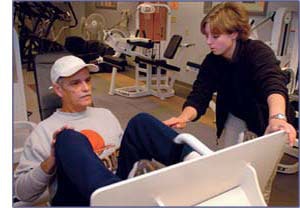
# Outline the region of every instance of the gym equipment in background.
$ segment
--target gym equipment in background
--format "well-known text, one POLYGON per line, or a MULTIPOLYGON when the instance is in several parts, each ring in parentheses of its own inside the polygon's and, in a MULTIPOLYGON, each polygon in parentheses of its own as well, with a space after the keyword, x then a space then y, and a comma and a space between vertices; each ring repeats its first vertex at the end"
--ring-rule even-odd
POLYGON ((63 51, 63 46, 56 41, 64 30, 76 27, 78 22, 70 2, 13 2, 14 10, 14 26, 19 36, 20 47, 22 64, 27 64, 27 70, 32 70, 35 56, 40 53, 63 51), (54 32, 53 28, 57 21, 69 23, 69 25, 62 27, 56 35, 54 32))
POLYGON ((88 40, 96 40, 100 42, 103 42, 103 38, 104 36, 103 32, 106 28, 106 21, 104 17, 99 13, 92 13, 94 14, 90 14, 87 18, 83 17, 82 16, 81 23, 81 29, 85 39, 88 40))

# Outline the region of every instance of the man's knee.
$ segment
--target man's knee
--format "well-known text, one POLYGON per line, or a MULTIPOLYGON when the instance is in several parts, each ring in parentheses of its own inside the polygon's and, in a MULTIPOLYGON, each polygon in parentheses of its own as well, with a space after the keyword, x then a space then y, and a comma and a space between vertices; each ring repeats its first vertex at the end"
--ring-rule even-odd
POLYGON ((149 123, 154 121, 158 121, 158 119, 157 119, 151 115, 147 113, 139 113, 132 118, 131 119, 128 124, 130 125, 134 125, 134 124, 138 125, 149 124, 149 123))
POLYGON ((92 152, 92 148, 90 144, 88 139, 82 134, 72 129, 65 129, 59 133, 56 138, 55 147, 55 154, 57 158, 65 158, 67 154, 68 155, 70 156, 71 152, 76 153, 76 155, 80 154, 81 155, 85 152, 87 151, 92 152))
POLYGON ((81 136, 81 133, 76 131, 72 129, 66 129, 62 130, 62 131, 58 133, 56 137, 57 141, 64 140, 68 139, 81 138, 82 134, 81 136))
POLYGON ((82 142, 83 143, 88 142, 88 140, 84 135, 79 132, 72 129, 65 129, 63 130, 57 134, 56 139, 55 147, 58 148, 60 147, 58 146, 64 146, 65 149, 66 147, 67 146, 71 145, 74 149, 76 146, 80 146, 82 142))

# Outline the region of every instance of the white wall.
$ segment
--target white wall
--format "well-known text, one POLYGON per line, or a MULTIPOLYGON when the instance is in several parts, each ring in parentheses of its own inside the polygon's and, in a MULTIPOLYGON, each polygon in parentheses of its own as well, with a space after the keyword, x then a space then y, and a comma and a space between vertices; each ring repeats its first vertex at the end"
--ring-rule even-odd
POLYGON ((190 84, 192 84, 196 78, 197 73, 191 72, 186 72, 186 62, 190 61, 198 63, 201 63, 205 56, 209 51, 204 38, 200 31, 200 21, 204 18, 205 14, 203 12, 204 2, 179 2, 179 6, 178 10, 172 10, 172 23, 171 34, 180 34, 183 38, 183 43, 195 43, 195 46, 187 48, 180 48, 176 55, 174 60, 169 62, 181 67, 181 70, 179 74, 177 74, 177 80, 190 84))

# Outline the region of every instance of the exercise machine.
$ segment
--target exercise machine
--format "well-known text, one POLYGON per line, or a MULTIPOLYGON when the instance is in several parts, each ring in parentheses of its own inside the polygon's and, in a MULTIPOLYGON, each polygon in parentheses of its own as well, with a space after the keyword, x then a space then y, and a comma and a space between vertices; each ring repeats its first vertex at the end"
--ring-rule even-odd
POLYGON ((119 95, 132 98, 133 97, 140 97, 150 95, 158 97, 162 100, 169 97, 174 96, 175 92, 173 88, 175 80, 175 72, 180 71, 180 68, 176 66, 168 64, 167 59, 173 59, 177 50, 179 47, 183 37, 176 35, 170 36, 170 13, 171 11, 168 5, 156 3, 144 3, 139 5, 138 6, 136 12, 136 26, 137 30, 135 36, 125 38, 118 35, 111 30, 109 31, 104 31, 104 42, 112 48, 114 49, 115 53, 113 56, 104 56, 98 59, 98 63, 108 63, 113 67, 109 95, 119 95), (165 39, 157 41, 158 40, 146 38, 147 35, 145 30, 140 30, 140 14, 152 14, 161 8, 165 8, 167 12, 166 29, 165 39), (135 67, 135 84, 132 86, 117 88, 115 86, 115 78, 118 71, 126 65, 126 56, 131 56, 136 64, 135 67), (160 48, 166 48, 163 54, 161 56, 161 51, 156 48, 162 49, 160 48), (137 37, 142 34, 144 37, 137 37))
MULTIPOLYGON (((169 64, 165 59, 156 59, 153 55, 136 51, 137 47, 149 49, 152 49, 154 44, 152 40, 146 38, 134 37, 125 38, 119 37, 115 37, 113 32, 105 31, 104 38, 105 43, 114 49, 115 53, 113 56, 105 56, 100 59, 99 63, 103 62, 108 63, 113 67, 109 94, 112 95, 116 94, 127 97, 138 97, 150 95, 156 96, 162 99, 173 96, 175 93, 173 89, 175 78, 174 74, 167 72, 180 71, 180 68, 169 64), (115 88, 115 78, 119 68, 120 70, 126 63, 125 59, 121 58, 122 53, 123 55, 134 57, 137 64, 135 70, 135 85, 127 87, 115 88)), ((176 52, 181 43, 182 37, 178 35, 173 35, 165 51, 164 56, 165 58, 170 59, 174 58, 176 52)))
POLYGON ((141 79, 136 74, 135 81, 135 85, 128 87, 115 88, 115 80, 117 72, 124 67, 127 63, 125 58, 120 57, 124 54, 128 56, 141 56, 145 57, 147 56, 134 50, 137 46, 145 48, 153 48, 153 43, 150 39, 135 37, 126 38, 115 36, 114 32, 108 31, 104 31, 104 42, 112 48, 116 53, 112 56, 108 55, 101 57, 99 63, 105 62, 112 66, 112 73, 109 92, 110 95, 115 95, 115 94, 128 97, 139 97, 149 95, 150 75, 146 79, 146 86, 142 85, 140 87, 139 83, 141 79))
POLYGON ((282 156, 287 137, 283 131, 273 133, 214 152, 194 137, 189 134, 180 134, 173 140, 177 143, 184 143, 188 144, 203 157, 197 158, 166 167, 146 174, 97 189, 91 196, 90 205, 103 207, 108 206, 217 206, 266 206, 262 193, 267 184, 268 180, 276 167, 278 159, 282 156))
POLYGON ((76 27, 78 22, 70 2, 66 3, 42 2, 14 2, 14 26, 19 36, 21 56, 22 64, 27 64, 27 69, 32 71, 33 67, 34 59, 37 54, 48 52, 63 51, 63 46, 56 41, 61 35, 63 31, 67 29, 76 27), (62 27, 55 35, 53 28, 57 21, 61 21, 69 23, 69 25, 62 27))

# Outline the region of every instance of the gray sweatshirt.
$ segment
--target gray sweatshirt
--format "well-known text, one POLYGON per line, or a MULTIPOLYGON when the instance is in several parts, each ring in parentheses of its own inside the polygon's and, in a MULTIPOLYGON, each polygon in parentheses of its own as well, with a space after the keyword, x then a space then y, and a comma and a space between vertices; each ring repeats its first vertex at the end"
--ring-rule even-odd
POLYGON ((48 158, 50 154, 50 148, 53 132, 65 125, 72 126, 77 132, 86 129, 93 130, 102 136, 106 145, 111 145, 120 146, 121 139, 123 134, 123 131, 117 118, 109 110, 102 108, 98 108, 88 107, 86 111, 77 113, 65 113, 58 110, 48 118, 37 125, 37 126, 27 139, 25 143, 23 155, 21 155, 19 164, 14 173, 15 187, 15 194, 17 198, 23 201, 35 201, 49 186, 50 199, 52 199, 56 193, 57 185, 55 174, 51 175, 46 174, 40 167, 41 162, 48 158))

